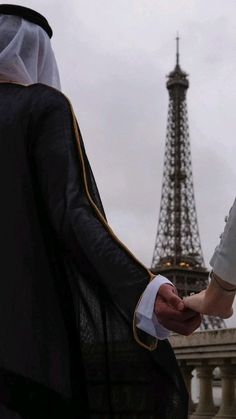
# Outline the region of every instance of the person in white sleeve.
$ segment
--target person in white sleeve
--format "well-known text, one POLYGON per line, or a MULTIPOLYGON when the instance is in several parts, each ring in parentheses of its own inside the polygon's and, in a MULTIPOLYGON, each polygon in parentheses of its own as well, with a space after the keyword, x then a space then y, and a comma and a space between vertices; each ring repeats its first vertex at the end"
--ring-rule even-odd
POLYGON ((199 293, 186 298, 184 301, 185 306, 204 314, 218 316, 222 318, 228 318, 232 316, 233 312, 232 305, 235 297, 236 289, 236 200, 235 200, 231 209, 219 244, 216 248, 210 262, 212 269, 210 276, 210 282, 207 288, 199 293))

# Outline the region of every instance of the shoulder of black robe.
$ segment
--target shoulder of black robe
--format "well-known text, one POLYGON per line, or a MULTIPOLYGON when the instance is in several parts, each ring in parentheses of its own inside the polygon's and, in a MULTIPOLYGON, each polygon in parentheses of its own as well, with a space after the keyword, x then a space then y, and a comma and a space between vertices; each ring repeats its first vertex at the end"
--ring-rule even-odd
MULTIPOLYGON (((37 84, 26 87, 13 84, 0 84, 0 185, 4 199, 0 207, 1 251, 0 274, 4 279, 0 296, 0 342, 5 342, 0 347, 0 389, 5 396, 5 403, 26 417, 34 419, 45 417, 58 418, 60 412, 66 411, 65 418, 131 418, 137 415, 141 418, 172 419, 187 419, 187 394, 172 349, 167 341, 159 342, 155 350, 151 352, 137 344, 133 336, 132 319, 136 305, 150 278, 150 273, 128 250, 116 237, 107 223, 101 202, 71 105, 66 97, 56 90, 44 85, 37 84)), ((143 333, 142 340, 148 344, 148 336, 143 333)))

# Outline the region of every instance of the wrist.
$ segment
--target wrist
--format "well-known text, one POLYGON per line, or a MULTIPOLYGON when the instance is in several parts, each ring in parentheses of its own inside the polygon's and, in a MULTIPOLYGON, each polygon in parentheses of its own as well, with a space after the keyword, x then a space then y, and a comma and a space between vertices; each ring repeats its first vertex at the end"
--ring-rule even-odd
POLYGON ((213 271, 210 273, 211 283, 214 287, 217 287, 223 291, 230 293, 232 293, 236 292, 236 287, 235 287, 231 284, 229 282, 225 281, 214 272, 213 271))

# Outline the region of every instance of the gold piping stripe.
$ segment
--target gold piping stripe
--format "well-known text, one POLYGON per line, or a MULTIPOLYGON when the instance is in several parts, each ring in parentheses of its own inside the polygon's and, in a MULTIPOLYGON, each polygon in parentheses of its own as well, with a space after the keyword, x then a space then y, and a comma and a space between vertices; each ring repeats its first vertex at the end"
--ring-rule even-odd
POLYGON ((72 112, 73 118, 73 124, 79 149, 82 164, 85 187, 87 195, 88 198, 93 207, 96 211, 99 217, 102 222, 106 227, 111 234, 112 236, 118 243, 120 245, 132 256, 134 260, 142 266, 147 272, 151 280, 155 277, 150 270, 141 263, 124 244, 120 241, 111 228, 102 214, 99 209, 94 202, 91 196, 88 188, 86 172, 83 156, 83 153, 81 147, 80 137, 77 126, 76 118, 71 104, 70 104, 72 112))
POLYGON ((150 345, 148 345, 144 343, 139 339, 137 330, 136 321, 136 311, 139 304, 141 300, 143 294, 142 294, 135 308, 132 325, 133 327, 133 331, 134 337, 136 341, 138 344, 151 352, 155 350, 157 348, 158 340, 158 339, 153 337, 154 341, 153 343, 150 343, 150 345))
MULTIPOLYGON (((134 260, 138 263, 145 269, 148 274, 151 281, 155 276, 151 271, 140 262, 124 244, 120 241, 111 228, 95 203, 92 198, 90 194, 87 182, 87 178, 84 160, 83 158, 83 154, 81 146, 81 141, 80 136, 77 125, 77 121, 74 112, 73 108, 68 98, 67 99, 70 105, 71 110, 73 119, 73 125, 77 142, 79 148, 79 152, 81 160, 84 180, 86 193, 89 201, 96 212, 101 221, 105 226, 115 241, 125 249, 128 254, 132 256, 134 260)), ((147 345, 140 340, 136 328, 136 310, 139 303, 142 297, 141 296, 136 306, 133 317, 133 331, 134 337, 137 343, 141 346, 150 351, 156 350, 158 339, 155 339, 155 343, 147 345)))

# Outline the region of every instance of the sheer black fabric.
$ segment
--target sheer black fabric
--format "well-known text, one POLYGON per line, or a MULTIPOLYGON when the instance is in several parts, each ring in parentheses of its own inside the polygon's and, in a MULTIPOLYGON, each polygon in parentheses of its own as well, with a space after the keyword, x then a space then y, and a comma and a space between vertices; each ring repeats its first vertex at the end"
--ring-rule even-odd
POLYGON ((22 419, 22 417, 21 417, 15 412, 8 409, 3 405, 0 405, 0 418, 3 419, 22 419))
MULTIPOLYGON (((126 419, 183 419, 187 418, 187 394, 172 349, 167 341, 159 342, 155 351, 151 352, 137 344, 133 337, 132 320, 136 305, 150 278, 150 273, 117 239, 106 222, 104 211, 71 107, 67 99, 56 90, 39 84, 26 87, 12 84, 0 84, 0 188, 2 195, 0 210, 1 251, 0 336, 0 376, 5 396, 3 402, 27 419, 47 418, 126 419)), ((144 332, 140 338, 148 343, 149 338, 144 332)))

